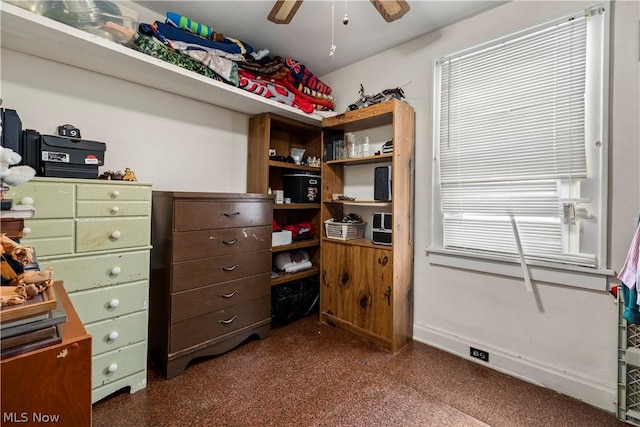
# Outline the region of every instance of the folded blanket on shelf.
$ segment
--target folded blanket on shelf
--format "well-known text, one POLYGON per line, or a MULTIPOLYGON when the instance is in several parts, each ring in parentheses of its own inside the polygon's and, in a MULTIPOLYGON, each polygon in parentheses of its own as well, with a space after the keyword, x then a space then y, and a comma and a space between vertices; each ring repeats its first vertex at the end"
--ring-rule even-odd
POLYGON ((238 64, 239 67, 255 75, 264 76, 276 79, 281 79, 286 77, 290 73, 284 62, 284 59, 280 57, 276 57, 266 62, 250 61, 249 60, 238 64))
POLYGON ((134 42, 134 49, 148 55, 180 67, 219 81, 224 81, 221 77, 208 67, 196 60, 171 49, 156 39, 145 34, 137 33, 134 42))
POLYGON ((238 87, 238 64, 229 59, 221 57, 201 48, 191 46, 179 41, 172 41, 172 44, 175 50, 193 58, 210 68, 228 82, 238 87))
POLYGON ((258 76, 250 73, 246 70, 240 69, 239 74, 244 77, 257 82, 264 82, 276 85, 284 90, 286 90, 292 94, 295 98, 296 102, 301 104, 308 108, 308 104, 317 109, 326 109, 333 110, 334 106, 333 101, 311 97, 302 92, 290 82, 288 78, 282 79, 274 79, 262 76, 258 76))
POLYGON ((221 42, 212 40, 208 40, 176 27, 172 25, 156 21, 154 25, 157 27, 158 32, 170 40, 180 41, 191 44, 215 49, 234 54, 239 54, 246 55, 252 53, 254 50, 252 46, 237 39, 226 37, 221 42))
POLYGON ((291 58, 286 58, 285 64, 291 72, 291 74, 297 83, 300 83, 311 89, 327 95, 331 95, 331 88, 320 80, 305 66, 299 62, 291 58))
POLYGON ((289 106, 295 107, 307 113, 313 112, 314 108, 312 104, 296 95, 283 86, 270 81, 262 80, 251 74, 239 69, 239 87, 253 93, 289 106))
POLYGON ((205 38, 217 41, 222 41, 224 37, 222 34, 214 32, 213 28, 209 26, 198 23, 184 16, 174 12, 166 12, 166 22, 174 26, 183 30, 189 31, 194 34, 205 38))
MULTIPOLYGON (((166 49, 179 55, 181 53, 191 58, 212 70, 221 79, 217 79, 238 86, 237 64, 229 59, 222 58, 198 47, 193 47, 183 42, 170 40, 158 32, 156 25, 140 24, 139 29, 140 33, 151 38, 166 49)), ((180 66, 179 64, 173 61, 166 61, 173 63, 180 66)), ((193 66, 188 67, 193 70, 193 66)))

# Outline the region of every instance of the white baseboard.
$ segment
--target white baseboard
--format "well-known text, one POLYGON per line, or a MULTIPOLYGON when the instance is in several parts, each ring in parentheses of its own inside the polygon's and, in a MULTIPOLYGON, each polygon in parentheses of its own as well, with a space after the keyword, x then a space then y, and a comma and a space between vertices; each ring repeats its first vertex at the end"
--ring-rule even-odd
POLYGON ((612 413, 617 413, 617 384, 595 381, 580 374, 565 369, 561 370, 538 361, 527 359, 510 354, 502 349, 496 348, 477 342, 473 342, 465 337, 453 336, 445 331, 414 324, 413 329, 413 339, 424 344, 431 346, 533 384, 544 387, 585 402, 591 405, 612 413), (469 355, 470 346, 490 352, 489 364, 469 355))

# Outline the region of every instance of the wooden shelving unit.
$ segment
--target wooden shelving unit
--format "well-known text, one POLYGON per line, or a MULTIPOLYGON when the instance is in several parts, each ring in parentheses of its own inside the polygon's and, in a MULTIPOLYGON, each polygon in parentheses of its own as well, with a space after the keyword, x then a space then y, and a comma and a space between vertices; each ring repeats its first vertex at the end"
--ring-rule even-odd
MULTIPOLYGON (((272 113, 266 113, 251 118, 249 124, 249 135, 247 185, 247 191, 255 193, 267 193, 269 189, 273 191, 284 188, 284 178, 286 174, 304 173, 321 174, 321 168, 270 159, 269 149, 275 150, 277 156, 289 157, 292 148, 305 148, 304 158, 313 157, 321 158, 323 153, 322 130, 319 125, 313 125, 272 113)), ((291 244, 273 247, 271 252, 276 253, 304 249, 308 252, 314 268, 294 273, 277 272, 279 276, 270 280, 273 286, 309 277, 317 276, 320 270, 320 237, 323 228, 320 219, 321 202, 316 203, 273 204, 274 218, 280 226, 304 222, 310 222, 316 231, 316 238, 302 241, 295 241, 291 244)))
MULTIPOLYGON (((414 111, 409 105, 398 100, 390 101, 322 120, 325 144, 341 138, 346 131, 364 135, 372 128, 387 127, 390 133, 384 137, 393 140, 394 149, 393 153, 356 158, 326 161, 322 167, 323 198, 321 205, 321 221, 341 217, 348 212, 368 212, 371 208, 392 215, 392 242, 390 246, 371 243, 371 238, 362 238, 343 240, 327 237, 324 233, 321 242, 321 271, 320 320, 391 351, 395 352, 412 339, 413 310, 413 213, 414 111), (371 166, 371 194, 373 194, 373 167, 384 163, 391 165, 392 175, 392 200, 388 201, 358 199, 354 200, 333 200, 332 194, 347 194, 349 174, 356 168, 371 166)), ((367 226, 370 237, 371 227, 370 222, 367 226)), ((357 184, 364 185, 361 178, 357 184)))

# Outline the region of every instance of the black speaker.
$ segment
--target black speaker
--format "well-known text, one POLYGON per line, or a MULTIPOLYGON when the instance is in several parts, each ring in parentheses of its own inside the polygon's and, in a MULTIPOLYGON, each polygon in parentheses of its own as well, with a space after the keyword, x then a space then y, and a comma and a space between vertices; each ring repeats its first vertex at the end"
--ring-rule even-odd
POLYGON ((392 245, 392 217, 391 213, 382 213, 378 212, 372 214, 372 237, 371 239, 372 243, 386 245, 392 245))
POLYGON ((392 196, 392 187, 391 166, 383 166, 381 167, 375 167, 374 172, 374 200, 386 201, 390 201, 392 196))

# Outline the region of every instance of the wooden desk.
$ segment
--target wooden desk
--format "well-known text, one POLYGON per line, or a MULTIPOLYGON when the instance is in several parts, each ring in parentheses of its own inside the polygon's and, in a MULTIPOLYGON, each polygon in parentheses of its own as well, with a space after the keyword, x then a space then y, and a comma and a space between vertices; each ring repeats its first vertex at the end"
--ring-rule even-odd
POLYGON ((59 325, 59 332, 62 339, 60 343, 4 359, 0 363, 1 401, 1 410, 0 419, 3 426, 53 424, 67 426, 91 426, 91 336, 86 331, 69 299, 61 281, 57 281, 53 284, 58 302, 63 306, 67 316, 67 321, 59 325))

